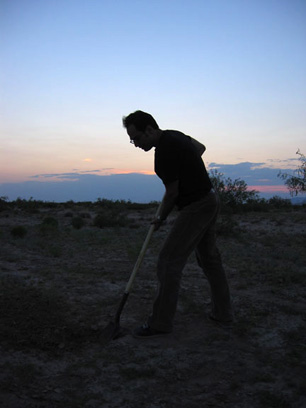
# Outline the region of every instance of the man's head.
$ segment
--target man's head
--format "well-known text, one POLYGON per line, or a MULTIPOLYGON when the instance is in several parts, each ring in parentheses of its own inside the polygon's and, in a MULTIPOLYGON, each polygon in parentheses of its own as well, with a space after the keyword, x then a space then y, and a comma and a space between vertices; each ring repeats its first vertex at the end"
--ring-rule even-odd
POLYGON ((140 131, 144 132, 146 129, 148 125, 155 129, 159 129, 159 127, 153 116, 145 112, 138 110, 133 113, 132 113, 125 117, 123 117, 123 126, 127 129, 130 125, 134 125, 137 130, 140 131))
POLYGON ((158 125, 153 116, 145 112, 139 110, 123 118, 123 125, 126 129, 131 141, 135 146, 135 147, 139 147, 145 151, 149 151, 152 147, 156 145, 160 135, 160 130, 158 125))

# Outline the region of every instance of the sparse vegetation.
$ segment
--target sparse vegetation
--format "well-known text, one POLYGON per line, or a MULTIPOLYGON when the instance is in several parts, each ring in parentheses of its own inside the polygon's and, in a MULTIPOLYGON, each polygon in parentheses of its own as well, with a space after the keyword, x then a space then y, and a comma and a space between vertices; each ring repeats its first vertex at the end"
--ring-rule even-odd
POLYGON ((1 339, 4 344, 8 344, 12 347, 22 348, 27 347, 43 349, 48 349, 56 344, 58 345, 62 342, 65 335, 64 328, 70 323, 67 314, 67 307, 64 300, 55 289, 49 289, 42 287, 38 287, 34 284, 28 284, 21 279, 5 277, 0 280, 0 308, 3 314, 0 324, 1 339))
POLYGON ((44 218, 41 225, 45 226, 49 226, 51 228, 57 229, 58 227, 58 220, 53 217, 49 216, 44 218))
POLYGON ((95 217, 93 221, 93 225, 96 227, 100 228, 117 227, 122 227, 127 225, 128 224, 128 220, 125 215, 121 213, 121 211, 116 208, 112 209, 108 209, 100 210, 98 214, 95 217))
POLYGON ((300 150, 299 149, 296 153, 299 157, 300 165, 294 174, 283 173, 281 172, 279 173, 279 177, 281 177, 284 181, 285 179, 285 184, 288 188, 291 195, 295 195, 302 194, 306 192, 306 159, 305 155, 300 152, 300 150))
POLYGON ((43 235, 51 235, 57 232, 59 224, 57 219, 51 216, 47 216, 49 217, 45 217, 39 226, 40 233, 43 235))
POLYGON ((26 236, 27 232, 27 231, 26 227, 22 226, 16 226, 11 229, 11 235, 15 238, 24 238, 26 236))
POLYGON ((85 222, 83 218, 81 217, 74 217, 71 222, 72 226, 76 229, 81 229, 85 224, 85 222))
MULTIPOLYGON (((7 408, 22 406, 99 408, 103 406, 115 408, 156 406, 183 407, 213 406, 244 407, 301 407, 306 389, 304 356, 306 331, 304 306, 306 275, 305 265, 306 215, 304 206, 295 207, 277 198, 262 201, 254 197, 236 206, 224 207, 218 223, 218 240, 232 292, 236 319, 232 332, 224 331, 212 325, 205 316, 210 307, 209 286, 193 255, 185 268, 176 321, 175 334, 170 338, 140 343, 128 334, 102 348, 100 341, 101 332, 113 317, 156 208, 156 203, 139 205, 128 202, 113 202, 105 199, 95 203, 63 203, 56 205, 31 201, 5 202, 5 208, 0 214, 0 261, 1 265, 0 288, 0 334, 1 344, 0 397, 7 408), (27 233, 18 240, 11 231, 16 228, 27 233), (93 224, 101 214, 101 227, 93 224)), ((122 317, 122 326, 131 329, 144 321, 149 313, 156 289, 155 268, 159 249, 172 222, 171 217, 168 223, 153 236, 122 317)))
POLYGON ((8 208, 8 197, 2 196, 4 197, 0 197, 0 212, 3 211, 8 208))
POLYGON ((226 178, 224 175, 216 170, 212 170, 210 173, 211 180, 214 187, 218 194, 224 210, 241 210, 244 205, 251 201, 255 201, 259 199, 257 190, 248 190, 247 184, 244 180, 238 179, 233 180, 229 177, 226 178))

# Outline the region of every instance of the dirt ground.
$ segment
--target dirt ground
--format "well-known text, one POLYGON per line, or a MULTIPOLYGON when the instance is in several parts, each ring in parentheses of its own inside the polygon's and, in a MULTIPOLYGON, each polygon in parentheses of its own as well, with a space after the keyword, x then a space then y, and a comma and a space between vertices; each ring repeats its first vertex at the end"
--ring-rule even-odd
POLYGON ((121 317, 121 326, 127 330, 124 336, 103 345, 104 329, 114 316, 147 231, 155 209, 127 210, 124 215, 128 223, 118 227, 99 228, 93 225, 96 209, 85 207, 59 207, 30 210, 11 209, 0 212, 0 308, 1 312, 0 327, 0 406, 4 408, 173 408, 226 407, 233 408, 286 407, 301 408, 306 407, 306 371, 305 367, 306 333, 305 283, 306 271, 306 209, 225 216, 220 219, 218 241, 231 289, 236 321, 231 329, 220 328, 207 319, 210 308, 209 285, 193 256, 184 271, 174 333, 161 338, 141 340, 133 338, 130 331, 143 323, 150 312, 156 289, 155 266, 159 249, 172 221, 154 234, 121 317), (74 228, 71 221, 76 218, 84 220, 82 228, 74 228))

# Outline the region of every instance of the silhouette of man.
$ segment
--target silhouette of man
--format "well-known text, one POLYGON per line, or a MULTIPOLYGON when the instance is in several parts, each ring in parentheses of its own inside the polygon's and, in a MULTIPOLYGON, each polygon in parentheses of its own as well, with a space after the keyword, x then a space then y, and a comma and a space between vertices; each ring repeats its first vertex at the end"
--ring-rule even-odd
POLYGON ((232 321, 232 314, 229 287, 217 246, 215 228, 219 207, 219 202, 213 188, 201 156, 205 150, 205 146, 189 136, 175 130, 161 130, 152 115, 142 111, 136 111, 123 118, 123 125, 126 129, 132 144, 146 152, 155 147, 155 172, 162 181, 165 187, 165 194, 159 217, 152 221, 157 231, 175 206, 179 209, 178 215, 163 245, 158 258, 157 269, 157 275, 159 282, 158 293, 153 305, 153 310, 146 324, 134 330, 134 337, 145 338, 162 335, 172 332, 178 297, 182 272, 190 254, 195 251, 198 263, 206 275, 211 289, 212 310, 209 317, 217 323, 226 325, 232 321))

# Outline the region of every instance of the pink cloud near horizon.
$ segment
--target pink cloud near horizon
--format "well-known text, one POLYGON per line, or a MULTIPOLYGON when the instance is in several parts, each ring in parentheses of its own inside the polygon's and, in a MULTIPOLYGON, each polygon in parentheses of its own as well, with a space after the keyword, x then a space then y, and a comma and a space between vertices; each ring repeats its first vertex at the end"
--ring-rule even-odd
POLYGON ((288 192, 288 190, 286 186, 284 185, 254 185, 252 186, 248 186, 248 190, 254 190, 258 191, 262 193, 279 192, 286 193, 284 192, 288 192))

